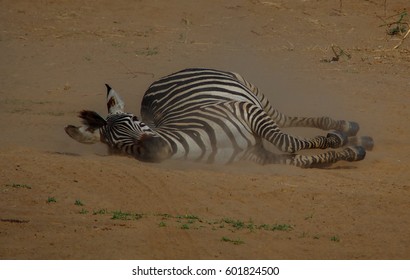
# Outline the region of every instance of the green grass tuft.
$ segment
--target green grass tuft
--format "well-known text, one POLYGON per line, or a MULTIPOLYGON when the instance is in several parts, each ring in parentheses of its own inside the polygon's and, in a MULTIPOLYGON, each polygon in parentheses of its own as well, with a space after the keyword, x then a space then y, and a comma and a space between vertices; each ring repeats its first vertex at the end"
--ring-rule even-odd
POLYGON ((235 245, 240 245, 245 243, 245 242, 239 239, 234 240, 227 237, 222 237, 221 240, 223 242, 227 242, 231 243, 235 245))
POLYGON ((55 197, 48 197, 46 201, 48 204, 52 203, 56 203, 57 201, 55 197))
POLYGON ((76 200, 74 204, 74 205, 79 206, 84 206, 84 205, 80 200, 76 200))
POLYGON ((121 210, 119 211, 113 211, 112 214, 112 218, 110 219, 117 220, 137 220, 142 218, 144 216, 141 214, 136 213, 122 212, 121 210))

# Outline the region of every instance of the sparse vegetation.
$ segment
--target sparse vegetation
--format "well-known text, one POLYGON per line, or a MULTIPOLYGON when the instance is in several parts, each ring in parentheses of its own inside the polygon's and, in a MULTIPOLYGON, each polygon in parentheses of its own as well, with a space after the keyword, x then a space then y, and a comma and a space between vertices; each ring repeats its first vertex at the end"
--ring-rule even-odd
MULTIPOLYGON (((286 224, 263 224, 257 225, 251 219, 247 222, 238 219, 224 218, 217 220, 206 220, 202 219, 196 215, 189 214, 181 215, 173 215, 166 213, 159 213, 155 214, 124 212, 120 210, 118 211, 109 211, 105 209, 94 210, 92 214, 95 215, 101 215, 112 214, 111 219, 116 220, 138 220, 142 218, 151 216, 160 218, 158 225, 160 227, 167 227, 173 224, 178 226, 178 228, 186 230, 204 228, 209 228, 213 230, 222 229, 227 229, 233 232, 243 230, 248 230, 252 232, 256 230, 277 231, 289 231, 293 229, 293 226, 286 224)), ((86 214, 87 212, 81 210, 81 214, 86 214)), ((76 205, 81 203, 76 201, 76 205)))
POLYGON ((403 11, 399 13, 384 19, 381 17, 379 17, 384 23, 379 26, 380 27, 385 27, 386 29, 386 34, 390 36, 399 36, 401 41, 392 48, 396 49, 400 47, 405 39, 409 36, 410 32, 410 23, 408 11, 404 10, 403 11))
POLYGON ((48 197, 46 201, 48 204, 52 203, 56 203, 57 201, 55 197, 48 197))
POLYGON ((101 209, 93 211, 93 215, 103 215, 109 213, 107 209, 101 209))
POLYGON ((153 216, 158 216, 163 218, 161 219, 166 219, 173 218, 173 216, 169 214, 165 213, 159 213, 161 214, 156 214, 153 216))
POLYGON ((340 238, 337 236, 332 236, 330 239, 331 241, 336 242, 340 242, 340 238))
POLYGON ((76 200, 74 204, 74 205, 79 206, 84 206, 84 205, 80 200, 76 200))
POLYGON ((400 35, 404 35, 407 31, 409 28, 409 24, 407 20, 408 16, 408 14, 406 10, 405 10, 400 13, 392 16, 387 19, 388 20, 392 18, 397 18, 399 19, 387 22, 386 20, 382 19, 385 23, 379 26, 381 27, 387 27, 386 32, 387 34, 391 36, 400 35))
POLYGON ((159 52, 158 46, 153 48, 148 47, 143 49, 137 50, 135 52, 136 56, 153 56, 158 54, 159 52))
POLYGON ((113 211, 112 214, 112 218, 110 219, 117 220, 137 220, 142 218, 143 216, 143 215, 138 213, 122 212, 121 210, 119 211, 113 211))
POLYGON ((227 237, 223 237, 222 236, 221 241, 225 242, 229 242, 235 245, 240 245, 245 243, 245 242, 239 239, 236 239, 234 240, 227 237))
POLYGON ((11 184, 6 184, 5 186, 7 187, 18 188, 31 189, 32 187, 28 185, 24 184, 18 184, 15 183, 11 184))
POLYGON ((340 61, 341 58, 350 59, 351 59, 351 54, 346 51, 340 47, 332 44, 331 47, 332 51, 334 55, 331 59, 322 59, 321 62, 331 63, 332 62, 336 62, 340 61))
POLYGON ((187 215, 178 215, 177 218, 183 219, 198 220, 200 219, 198 217, 194 215, 190 215, 186 214, 187 215))
POLYGON ((272 231, 276 231, 274 230, 281 231, 289 231, 293 229, 294 228, 290 225, 286 224, 275 224, 277 225, 273 225, 270 229, 272 231))
POLYGON ((187 224, 183 224, 181 227, 181 229, 190 229, 190 226, 187 224))
POLYGON ((235 229, 241 229, 245 227, 246 227, 244 222, 243 222, 239 220, 234 220, 227 218, 226 218, 222 220, 222 222, 230 225, 235 229))

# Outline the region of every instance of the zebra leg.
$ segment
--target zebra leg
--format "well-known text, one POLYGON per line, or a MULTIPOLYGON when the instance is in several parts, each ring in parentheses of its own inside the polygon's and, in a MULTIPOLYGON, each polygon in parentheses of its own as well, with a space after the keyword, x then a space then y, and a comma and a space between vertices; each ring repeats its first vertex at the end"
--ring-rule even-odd
POLYGON ((245 153, 242 159, 245 160, 254 162, 258 164, 264 165, 269 164, 282 164, 295 166, 305 168, 316 168, 325 167, 339 161, 358 161, 364 159, 366 153, 365 149, 359 146, 353 147, 348 147, 340 151, 330 151, 316 155, 309 156, 305 155, 291 154, 275 154, 265 149, 261 146, 255 146, 249 150, 245 153))
POLYGON ((317 128, 323 130, 334 130, 339 131, 344 133, 348 136, 355 136, 358 132, 360 128, 358 123, 353 121, 335 120, 329 117, 290 117, 280 113, 273 119, 276 120, 281 127, 306 127, 317 128))
MULTIPOLYGON (((279 127, 265 111, 255 104, 244 102, 226 102, 214 106, 214 110, 222 106, 232 113, 223 116, 226 118, 231 119, 234 117, 242 123, 256 139, 264 139, 282 151, 293 154, 300 150, 311 149, 316 149, 339 148, 347 144, 349 138, 343 132, 335 131, 328 133, 327 136, 319 136, 309 139, 301 139, 282 132, 279 127)), ((211 110, 210 107, 203 110, 211 110)), ((214 114, 219 111, 213 110, 214 114)))
POLYGON ((334 130, 345 133, 348 136, 355 136, 358 132, 360 128, 358 123, 353 121, 335 120, 329 117, 291 117, 284 114, 273 108, 270 103, 268 99, 259 90, 256 86, 245 79, 239 74, 235 73, 232 73, 238 81, 246 87, 258 98, 264 110, 274 121, 278 126, 282 128, 291 127, 307 127, 316 128, 327 131, 334 130))
POLYGON ((244 119, 255 135, 256 137, 265 139, 266 140, 284 152, 290 153, 294 153, 300 150, 307 149, 315 149, 338 148, 347 144, 348 137, 345 133, 337 131, 330 132, 325 136, 319 136, 309 139, 300 139, 282 132, 279 127, 266 112, 259 107, 253 104, 242 102, 234 102, 230 104, 238 117, 244 119))

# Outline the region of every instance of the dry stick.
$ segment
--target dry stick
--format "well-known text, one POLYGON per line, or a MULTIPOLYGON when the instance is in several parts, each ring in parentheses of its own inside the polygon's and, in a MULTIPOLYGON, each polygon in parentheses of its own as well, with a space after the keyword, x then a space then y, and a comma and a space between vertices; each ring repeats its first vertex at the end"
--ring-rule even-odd
POLYGON ((154 73, 148 72, 138 71, 134 71, 132 70, 123 63, 122 61, 118 60, 118 62, 122 64, 127 70, 126 74, 130 74, 134 76, 132 77, 135 78, 139 75, 137 74, 144 75, 149 75, 153 78, 155 77, 154 73))
POLYGON ((410 33, 410 28, 401 40, 400 40, 399 44, 394 47, 393 49, 397 49, 403 42, 410 33))
POLYGON ((344 55, 349 59, 351 58, 351 55, 345 51, 340 47, 336 45, 331 44, 333 45, 331 47, 336 59, 338 60, 340 57, 344 55))

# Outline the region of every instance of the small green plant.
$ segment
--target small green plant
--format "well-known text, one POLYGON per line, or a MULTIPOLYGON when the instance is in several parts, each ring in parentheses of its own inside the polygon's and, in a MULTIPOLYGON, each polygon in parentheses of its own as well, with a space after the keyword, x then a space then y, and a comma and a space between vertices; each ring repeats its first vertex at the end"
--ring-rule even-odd
POLYGON ((332 236, 330 239, 331 241, 336 242, 340 242, 340 238, 337 236, 332 236))
POLYGON ((245 243, 245 242, 239 239, 234 240, 227 237, 222 237, 221 241, 225 242, 229 242, 235 245, 240 245, 245 243))
POLYGON ((400 13, 390 17, 388 18, 398 17, 398 19, 390 22, 382 21, 386 22, 382 25, 379 26, 381 27, 387 27, 386 32, 389 36, 400 35, 406 33, 410 26, 409 22, 405 19, 408 19, 408 14, 406 10, 405 10, 400 13))
POLYGON ((108 210, 106 209, 101 209, 93 211, 93 215, 103 215, 108 213, 108 210))
POLYGON ((14 183, 12 184, 6 184, 7 187, 20 188, 31 189, 32 187, 28 185, 24 184, 18 184, 14 183))
POLYGON ((254 221, 250 220, 249 221, 246 226, 246 228, 250 230, 251 231, 255 230, 257 227, 253 222, 254 221))
POLYGON ((163 219, 167 219, 174 218, 172 215, 165 213, 159 213, 161 214, 157 214, 154 216, 159 216, 163 218, 163 219))
POLYGON ((186 230, 190 228, 191 227, 187 224, 183 224, 181 227, 181 229, 185 229, 186 230))
POLYGON ((57 201, 55 197, 48 197, 46 201, 48 204, 52 203, 56 203, 57 201))
POLYGON ((270 226, 267 224, 262 224, 258 226, 257 229, 269 230, 270 226))
POLYGON ((289 231, 293 229, 293 228, 291 225, 287 224, 275 224, 277 225, 273 225, 270 229, 272 231, 278 230, 279 231, 289 231))
POLYGON ((157 225, 160 227, 166 227, 166 223, 163 221, 162 221, 157 225))
POLYGON ((83 208, 78 212, 81 214, 87 214, 89 211, 83 208))
POLYGON ((223 223, 231 225, 233 228, 237 229, 241 229, 245 227, 246 227, 244 222, 239 220, 235 220, 228 218, 226 218, 222 220, 223 223))
POLYGON ((178 218, 182 218, 192 220, 199 220, 199 217, 195 215, 191 215, 188 214, 181 216, 178 216, 178 218))
POLYGON ((142 218, 143 216, 142 214, 134 213, 125 212, 119 211, 113 211, 112 214, 112 218, 110 219, 117 220, 137 220, 142 218))
POLYGON ((76 200, 74 204, 74 205, 79 206, 84 206, 84 205, 80 200, 76 200))

